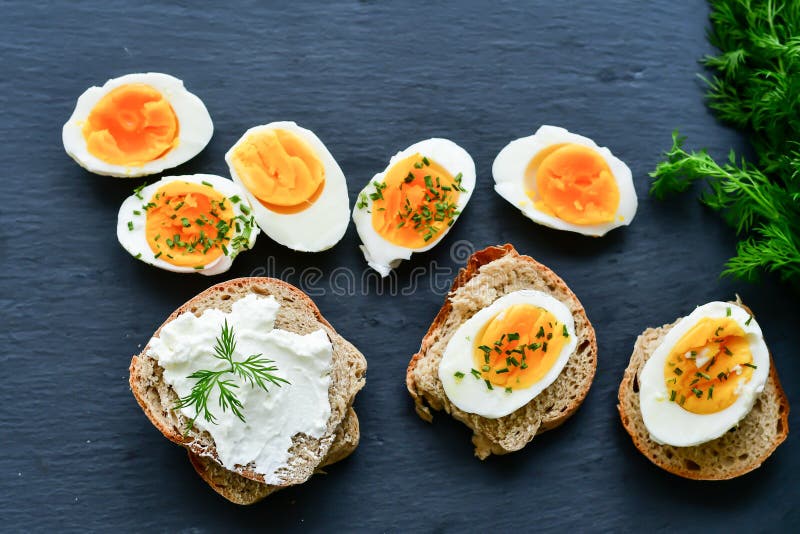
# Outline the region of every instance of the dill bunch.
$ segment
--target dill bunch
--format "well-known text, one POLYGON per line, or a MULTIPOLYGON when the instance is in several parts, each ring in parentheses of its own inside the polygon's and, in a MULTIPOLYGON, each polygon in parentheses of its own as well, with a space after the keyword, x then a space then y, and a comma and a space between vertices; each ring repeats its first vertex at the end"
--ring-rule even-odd
POLYGON ((800 2, 765 0, 711 0, 709 42, 721 51, 718 55, 704 57, 703 64, 715 73, 710 79, 703 78, 708 85, 708 104, 720 119, 747 132, 758 163, 754 166, 731 152, 727 161, 719 165, 705 150, 688 152, 683 149, 684 138, 674 132, 672 147, 650 175, 654 178, 650 193, 658 198, 685 191, 696 181, 704 182, 708 188, 700 197, 705 205, 721 214, 740 236, 736 255, 727 262, 724 274, 755 281, 762 271, 775 272, 784 280, 800 285, 800 106, 800 2))

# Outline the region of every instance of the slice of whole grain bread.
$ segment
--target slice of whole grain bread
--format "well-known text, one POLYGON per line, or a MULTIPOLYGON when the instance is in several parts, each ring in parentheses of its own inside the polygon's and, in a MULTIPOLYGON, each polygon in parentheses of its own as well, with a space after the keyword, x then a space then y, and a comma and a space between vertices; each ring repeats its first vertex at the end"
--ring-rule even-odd
MULTIPOLYGON (((330 376, 331 382, 328 394, 331 412, 324 435, 318 439, 299 433, 292 437, 289 465, 277 472, 281 480, 277 486, 282 487, 302 483, 310 477, 329 453, 336 433, 352 404, 355 394, 365 385, 366 359, 356 348, 339 335, 323 317, 311 299, 297 288, 277 279, 258 277, 235 279, 215 285, 197 295, 171 314, 164 325, 183 313, 201 314, 204 310, 214 308, 229 312, 234 301, 251 293, 274 296, 281 306, 274 327, 302 334, 308 334, 321 328, 326 332, 333 345, 333 352, 330 376)), ((173 408, 179 398, 174 390, 162 380, 163 370, 149 354, 147 345, 141 353, 133 357, 130 367, 130 387, 137 401, 151 422, 170 440, 188 449, 192 454, 218 462, 214 441, 208 433, 195 428, 186 432, 188 420, 173 408)), ((263 476, 253 471, 249 464, 235 467, 233 472, 245 478, 264 483, 263 476)), ((153 336, 159 336, 163 323, 153 336)))
MULTIPOLYGON (((196 455, 189 451, 188 456, 193 467, 200 477, 204 479, 212 489, 233 503, 244 505, 254 504, 282 487, 274 486, 254 481, 228 470, 209 458, 196 455)), ((343 422, 336 430, 334 440, 326 456, 317 468, 316 473, 322 472, 322 468, 337 462, 349 456, 356 448, 359 442, 360 436, 358 419, 353 409, 349 408, 343 422)))
POLYGON ((561 278, 531 257, 520 255, 510 243, 502 246, 492 246, 474 253, 454 281, 450 293, 422 341, 419 352, 412 357, 407 370, 406 386, 414 401, 418 415, 427 422, 432 420, 431 408, 445 411, 472 429, 476 455, 483 460, 492 454, 504 454, 521 449, 537 434, 559 426, 576 411, 588 393, 597 366, 597 349, 595 332, 580 302, 561 278), (551 295, 566 305, 573 315, 578 343, 558 378, 540 394, 524 406, 508 415, 495 420, 462 411, 448 400, 438 376, 438 368, 445 348, 457 328, 476 313, 504 295, 521 289, 535 289, 551 295))
POLYGON ((629 365, 626 369, 618 393, 618 408, 624 428, 631 435, 634 445, 654 464, 671 473, 685 478, 701 480, 721 480, 735 478, 759 467, 788 436, 788 400, 781 386, 774 363, 771 359, 769 377, 763 391, 756 401, 750 413, 735 427, 719 438, 696 446, 680 447, 659 444, 653 441, 642 419, 639 396, 639 377, 646 362, 678 320, 674 323, 655 328, 649 328, 637 337, 629 365))

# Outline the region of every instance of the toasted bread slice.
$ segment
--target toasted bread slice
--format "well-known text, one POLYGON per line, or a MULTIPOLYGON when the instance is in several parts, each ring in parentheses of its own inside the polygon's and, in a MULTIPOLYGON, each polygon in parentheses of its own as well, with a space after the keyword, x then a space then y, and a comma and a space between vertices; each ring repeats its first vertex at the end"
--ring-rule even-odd
POLYGON ((735 427, 719 438, 696 446, 678 447, 656 443, 651 437, 643 421, 639 397, 639 377, 645 363, 660 344, 664 337, 681 318, 671 324, 645 330, 636 340, 629 365, 626 369, 618 393, 618 408, 624 428, 631 435, 634 445, 654 464, 671 473, 685 478, 701 480, 721 480, 735 478, 759 467, 787 437, 789 407, 787 398, 781 386, 774 363, 771 358, 769 377, 763 391, 755 403, 750 413, 735 427))
MULTIPOLYGON (((197 473, 218 493, 230 501, 242 505, 254 504, 282 487, 260 483, 244 477, 226 469, 211 459, 193 454, 190 450, 188 454, 191 463, 197 473)), ((322 472, 321 469, 347 457, 356 449, 360 438, 358 419, 353 409, 349 408, 344 420, 336 432, 334 440, 326 456, 318 467, 316 472, 322 472)))
POLYGON ((587 394, 595 374, 597 363, 597 349, 595 333, 582 305, 563 280, 552 271, 530 257, 521 255, 509 244, 501 246, 492 246, 473 254, 455 279, 448 297, 422 341, 419 352, 412 357, 407 370, 406 381, 408 390, 415 402, 417 414, 426 421, 432 421, 431 409, 445 411, 472 429, 476 455, 483 460, 492 454, 504 454, 521 449, 538 434, 558 426, 575 413, 587 394), (566 305, 573 315, 578 343, 568 362, 555 382, 527 404, 509 415, 496 419, 490 419, 474 414, 463 412, 448 400, 438 376, 438 368, 445 348, 458 327, 476 313, 504 295, 521 289, 534 289, 548 293, 566 305))
MULTIPOLYGON (((338 334, 322 316, 313 301, 300 290, 280 280, 269 278, 240 278, 218 284, 201 293, 176 310, 164 324, 168 323, 183 313, 201 314, 206 309, 214 308, 229 312, 234 301, 251 293, 274 296, 281 305, 274 327, 302 334, 308 334, 321 328, 325 330, 333 345, 330 386, 328 394, 331 410, 325 434, 318 439, 300 433, 292 437, 289 465, 278 472, 281 487, 302 483, 310 477, 328 455, 334 441, 336 433, 352 404, 355 395, 365 384, 366 360, 357 349, 338 334)), ((130 368, 130 387, 136 399, 151 422, 171 441, 187 448, 192 454, 218 462, 214 441, 207 432, 194 429, 187 431, 189 421, 174 408, 179 396, 162 379, 163 370, 149 354, 147 345, 141 353, 133 357, 130 368)), ((233 472, 245 478, 263 483, 263 476, 253 471, 250 466, 236 466, 233 472)), ((162 325, 154 335, 159 336, 162 325)))

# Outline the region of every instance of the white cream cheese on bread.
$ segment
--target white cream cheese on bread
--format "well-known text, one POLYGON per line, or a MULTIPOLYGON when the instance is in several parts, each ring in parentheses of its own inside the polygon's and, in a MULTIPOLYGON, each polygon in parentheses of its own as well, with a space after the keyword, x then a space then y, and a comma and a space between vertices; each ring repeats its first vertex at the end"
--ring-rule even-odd
MULTIPOLYGON (((267 484, 278 484, 277 471, 288 464, 293 436, 299 433, 318 438, 324 435, 331 410, 328 394, 332 359, 332 343, 323 329, 304 335, 273 328, 280 306, 273 296, 264 297, 251 294, 233 303, 230 314, 214 309, 207 310, 199 317, 187 312, 163 326, 158 336, 150 339, 148 352, 164 370, 163 378, 181 398, 188 395, 198 379, 188 377, 198 370, 221 370, 227 364, 213 354, 216 341, 226 320, 234 332, 236 344, 233 360, 240 361, 258 353, 273 361, 277 369, 274 374, 288 381, 280 387, 267 383, 268 391, 252 386, 240 377, 230 373, 223 377, 236 385, 235 394, 242 403, 243 423, 230 409, 223 411, 219 403, 219 391, 215 387, 208 399, 208 406, 215 419, 212 423, 199 416, 194 425, 208 432, 214 440, 219 461, 224 467, 247 466, 255 472, 263 475, 267 484)), ((180 408, 182 414, 190 419, 196 415, 194 406, 180 408)))

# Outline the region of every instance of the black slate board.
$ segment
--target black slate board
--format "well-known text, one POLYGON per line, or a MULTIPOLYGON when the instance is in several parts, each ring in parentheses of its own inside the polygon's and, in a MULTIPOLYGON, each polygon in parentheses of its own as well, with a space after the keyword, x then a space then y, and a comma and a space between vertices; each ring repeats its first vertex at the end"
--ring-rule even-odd
MULTIPOLYGON (((0 209, 0 336, 1 530, 214 531, 237 529, 406 531, 551 530, 777 530, 799 525, 800 446, 794 433, 760 470, 728 483, 695 483, 664 474, 636 452, 615 414, 616 390, 637 334, 648 326, 666 323, 700 303, 740 295, 758 314, 792 404, 800 401, 797 296, 770 277, 759 286, 718 278, 725 259, 734 252, 734 234, 688 195, 662 204, 647 197, 648 177, 675 126, 717 156, 747 147, 742 135, 719 124, 704 106, 696 59, 711 51, 704 37, 708 9, 704 1, 643 2, 613 0, 577 3, 384 2, 236 3, 87 1, 55 3, 3 2, 0 20, 3 191, 0 209), (365 294, 315 296, 323 313, 369 360, 368 384, 355 402, 362 426, 362 443, 352 457, 300 487, 280 492, 258 506, 240 509, 217 496, 193 473, 182 450, 164 440, 141 413, 126 385, 129 360, 171 310, 212 283, 249 274, 281 274, 297 285, 303 268, 316 267, 327 277, 338 267, 364 272, 354 227, 332 251, 310 255, 292 253, 262 236, 255 250, 242 255, 228 274, 213 279, 164 273, 133 260, 115 241, 117 206, 141 180, 123 181, 86 174, 61 149, 60 129, 84 88, 125 73, 151 70, 172 73, 205 101, 217 126, 213 141, 201 155, 174 172, 228 174, 222 154, 250 125, 292 119, 318 133, 348 176, 351 198, 394 152, 424 137, 445 136, 464 146, 477 162, 478 186, 466 212, 440 247, 401 266, 396 280, 407 281, 416 266, 444 268, 436 289, 424 277, 414 294, 392 296, 371 281, 365 294), (402 383, 407 362, 442 302, 445 283, 459 265, 450 250, 462 240, 479 247, 509 241, 557 271, 581 298, 597 330, 600 354, 597 376, 584 406, 564 427, 535 439, 523 452, 481 463, 473 457, 467 429, 442 415, 430 426, 417 418, 402 383), (635 223, 599 240, 543 229, 525 219, 492 191, 491 162, 501 146, 545 123, 562 125, 608 146, 633 169, 640 205, 635 223)), ((307 290, 325 289, 325 282, 304 281, 307 290)))

